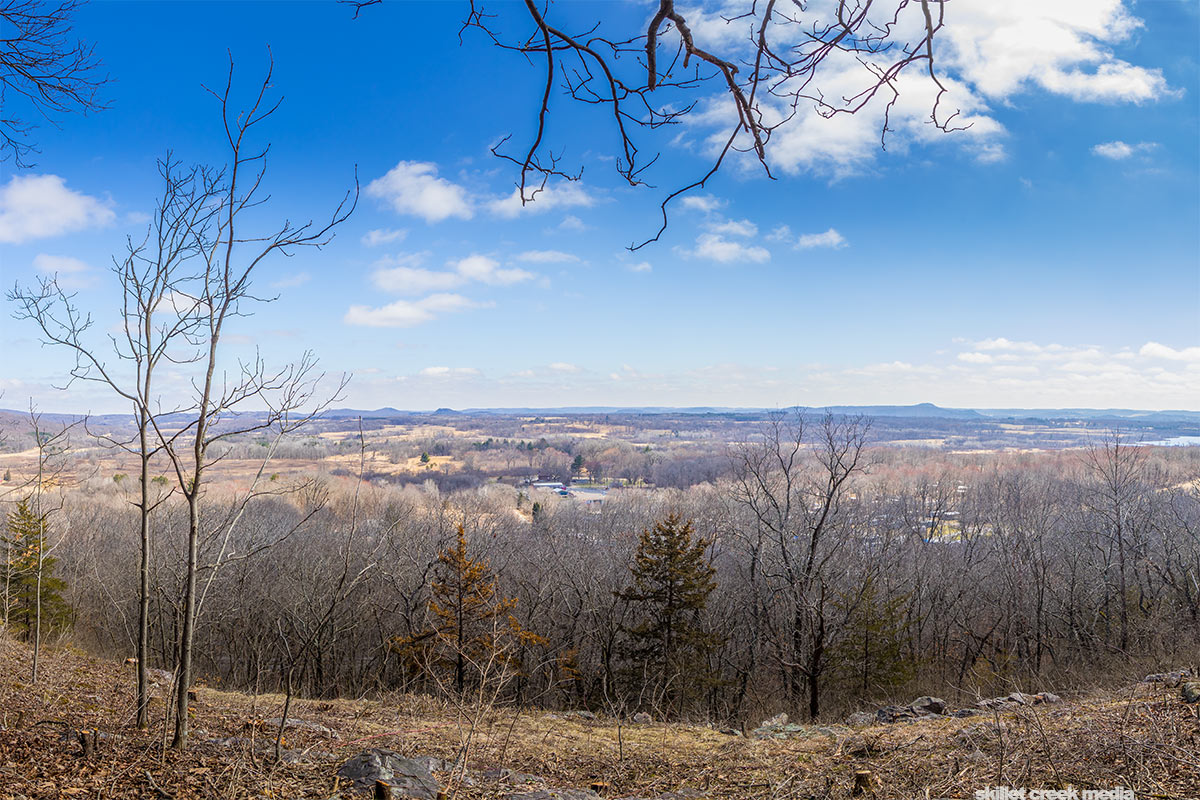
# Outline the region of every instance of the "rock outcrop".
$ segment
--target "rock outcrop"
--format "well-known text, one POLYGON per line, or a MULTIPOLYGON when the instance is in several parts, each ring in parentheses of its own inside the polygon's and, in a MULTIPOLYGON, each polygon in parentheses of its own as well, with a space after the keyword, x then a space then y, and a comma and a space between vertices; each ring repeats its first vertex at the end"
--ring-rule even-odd
POLYGON ((373 748, 364 751, 345 762, 337 771, 338 776, 353 782, 354 789, 359 791, 374 792, 377 783, 386 784, 393 798, 409 798, 413 800, 436 800, 440 786, 422 760, 405 758, 393 751, 373 748))

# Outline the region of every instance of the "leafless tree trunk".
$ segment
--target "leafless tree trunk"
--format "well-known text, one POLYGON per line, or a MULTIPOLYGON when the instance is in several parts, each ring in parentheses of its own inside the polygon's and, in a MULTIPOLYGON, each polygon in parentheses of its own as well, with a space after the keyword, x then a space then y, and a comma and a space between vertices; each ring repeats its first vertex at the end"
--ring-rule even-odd
POLYGON ((68 349, 76 358, 68 384, 76 380, 98 382, 132 405, 137 429, 135 441, 118 440, 103 434, 92 434, 114 447, 138 455, 140 484, 138 502, 141 549, 139 563, 139 619, 137 639, 137 726, 144 729, 148 724, 148 691, 151 519, 154 511, 165 499, 151 489, 151 463, 163 446, 155 437, 155 417, 177 409, 163 408, 154 380, 160 363, 188 364, 198 357, 195 344, 200 320, 192 307, 178 298, 189 296, 202 273, 195 266, 215 211, 208 199, 218 186, 215 175, 197 167, 185 172, 169 155, 158 163, 164 187, 149 230, 139 243, 129 238, 126 256, 112 268, 122 292, 121 335, 108 337, 115 363, 107 361, 105 344, 89 339, 93 319, 80 311, 73 298, 58 285, 56 275, 45 279, 36 287, 14 289, 8 296, 19 305, 18 316, 33 321, 41 330, 45 342, 68 349), (124 374, 130 365, 134 374, 124 374))
POLYGON ((340 386, 321 400, 317 395, 321 378, 311 354, 279 370, 270 371, 260 357, 238 366, 240 374, 231 380, 221 370, 221 342, 227 322, 245 313, 241 305, 258 300, 252 293, 252 279, 256 268, 272 255, 287 255, 301 247, 319 248, 330 240, 334 228, 349 217, 357 201, 357 192, 348 193, 323 225, 286 223, 272 231, 258 234, 242 230, 243 212, 261 205, 265 198, 259 196, 266 169, 267 148, 254 151, 246 140, 280 105, 268 99, 272 68, 266 75, 249 107, 239 113, 232 101, 234 68, 231 60, 227 82, 220 91, 208 90, 219 102, 229 158, 222 185, 207 193, 206 206, 212 210, 213 227, 200 248, 203 270, 187 314, 199 320, 193 331, 201 351, 198 361, 201 371, 186 425, 168 432, 157 419, 153 423, 187 506, 186 566, 181 628, 178 641, 179 656, 173 748, 186 749, 189 737, 188 692, 192 684, 203 495, 210 448, 216 442, 254 431, 292 432, 307 423, 340 394, 340 386), (251 402, 267 407, 248 422, 232 421, 230 413, 251 402))

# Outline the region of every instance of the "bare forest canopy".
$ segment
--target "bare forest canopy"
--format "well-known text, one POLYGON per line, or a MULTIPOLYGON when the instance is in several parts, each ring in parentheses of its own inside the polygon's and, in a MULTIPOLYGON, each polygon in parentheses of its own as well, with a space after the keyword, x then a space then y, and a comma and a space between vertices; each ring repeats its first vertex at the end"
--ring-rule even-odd
MULTIPOLYGON (((486 690, 496 703, 549 708, 583 708, 619 716, 645 710, 661 718, 743 722, 781 711, 822 719, 928 693, 962 704, 1014 690, 1061 691, 1135 676, 1195 655, 1200 638, 1200 447, 1137 447, 1129 436, 1082 426, 1093 438, 1087 447, 982 451, 872 444, 899 434, 892 425, 929 436, 977 436, 991 421, 783 414, 408 414, 362 421, 335 413, 270 451, 269 440, 234 440, 215 460, 198 541, 196 671, 211 686, 321 698, 399 691, 459 697, 486 690)), ((44 548, 52 557, 57 615, 42 628, 93 652, 124 659, 136 643, 139 536, 136 475, 94 450, 63 445, 44 460, 77 464, 42 489, 44 548)), ((165 479, 151 486, 147 656, 154 668, 177 668, 174 634, 187 590, 187 504, 165 479)), ((7 487, 27 480, 10 452, 7 487)))

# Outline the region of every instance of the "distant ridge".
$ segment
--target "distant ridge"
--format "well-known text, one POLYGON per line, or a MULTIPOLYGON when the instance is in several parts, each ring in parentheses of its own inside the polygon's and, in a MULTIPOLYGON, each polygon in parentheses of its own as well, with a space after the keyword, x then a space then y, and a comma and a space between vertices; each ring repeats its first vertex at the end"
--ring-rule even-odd
POLYGON ((828 412, 839 415, 861 415, 879 417, 929 418, 973 420, 981 420, 986 417, 973 409, 963 409, 943 408, 930 403, 920 403, 915 405, 899 406, 891 405, 863 406, 796 407, 804 411, 822 413, 828 412))
MULTIPOLYGON (((406 410, 388 407, 371 410, 346 408, 330 409, 322 416, 327 419, 407 419, 475 415, 535 415, 550 416, 626 414, 649 415, 762 415, 781 410, 801 411, 810 414, 860 415, 884 418, 953 420, 987 422, 1005 420, 1062 420, 1118 422, 1122 420, 1143 424, 1190 422, 1200 423, 1200 411, 1177 410, 1102 409, 1080 408, 978 408, 948 408, 925 402, 909 405, 860 405, 794 406, 789 408, 700 406, 685 407, 651 406, 486 407, 457 409, 442 407, 435 410, 406 410)), ((84 415, 75 413, 41 413, 44 423, 67 424, 83 419, 84 415)), ((122 424, 133 420, 130 414, 98 414, 88 418, 94 423, 122 424)), ((28 411, 0 409, 0 422, 15 423, 28 418, 28 411)), ((260 412, 244 412, 251 419, 260 412)), ((168 415, 166 419, 171 420, 177 415, 168 415)), ((181 422, 187 415, 178 415, 181 422)))

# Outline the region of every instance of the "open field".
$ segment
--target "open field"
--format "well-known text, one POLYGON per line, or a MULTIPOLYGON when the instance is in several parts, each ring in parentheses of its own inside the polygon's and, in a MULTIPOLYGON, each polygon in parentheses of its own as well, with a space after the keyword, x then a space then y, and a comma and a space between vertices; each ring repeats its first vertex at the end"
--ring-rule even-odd
MULTIPOLYGON (((357 475, 361 470, 369 479, 410 483, 449 481, 454 489, 491 481, 541 476, 568 477, 573 459, 580 455, 608 481, 680 487, 718 475, 727 466, 730 449, 760 434, 772 411, 644 411, 632 410, 544 412, 502 411, 417 413, 388 410, 370 412, 336 411, 319 418, 302 431, 277 440, 269 432, 235 437, 220 449, 209 476, 245 488, 262 468, 266 478, 294 480, 318 474, 357 475), (680 475, 662 465, 688 461, 694 474, 680 475)), ((963 456, 995 452, 1019 453, 1084 448, 1106 430, 1120 428, 1133 441, 1156 441, 1200 433, 1200 422, 1185 413, 1174 415, 1047 417, 991 417, 968 412, 914 407, 912 412, 892 410, 871 418, 870 443, 897 450, 905 448, 963 456)), ((71 456, 58 465, 67 480, 109 479, 136 471, 136 457, 111 444, 133 439, 132 421, 118 415, 82 420, 62 415, 43 415, 41 426, 52 433, 75 421, 68 435, 71 456)), ((37 455, 28 414, 0 410, 0 472, 10 472, 12 482, 27 481, 36 471, 37 455)), ((808 418, 819 421, 822 411, 812 409, 808 418)), ((165 461, 152 472, 168 474, 165 461)))

